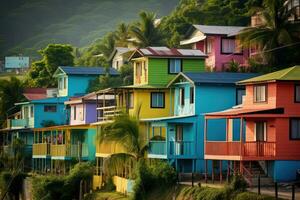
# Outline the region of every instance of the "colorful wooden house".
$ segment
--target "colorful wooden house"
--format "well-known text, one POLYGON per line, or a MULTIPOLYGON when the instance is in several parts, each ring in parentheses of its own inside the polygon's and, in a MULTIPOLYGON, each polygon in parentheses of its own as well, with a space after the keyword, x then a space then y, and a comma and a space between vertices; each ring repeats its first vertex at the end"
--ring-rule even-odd
POLYGON ((242 66, 247 66, 247 60, 249 56, 248 50, 240 47, 239 41, 236 37, 238 33, 246 27, 230 26, 222 26, 200 25, 193 25, 189 30, 186 35, 184 40, 179 43, 182 45, 192 45, 192 49, 198 49, 205 53, 208 56, 205 61, 205 64, 208 69, 212 71, 225 71, 228 67, 230 62, 234 61, 238 63, 242 66))
MULTIPOLYGON (((205 167, 204 162, 204 154, 203 150, 204 142, 204 113, 216 111, 231 107, 240 104, 245 91, 244 86, 238 87, 235 84, 234 82, 255 76, 255 74, 239 73, 213 72, 200 72, 198 73, 179 73, 168 85, 169 90, 173 91, 174 105, 174 113, 172 116, 159 118, 143 119, 144 122, 147 123, 148 130, 147 130, 149 145, 149 152, 148 157, 152 159, 163 159, 167 160, 176 168, 178 172, 204 172, 205 167)), ((224 126, 224 122, 220 121, 214 123, 213 127, 216 132, 221 131, 224 126)), ((217 134, 210 136, 214 140, 222 140, 222 137, 217 134)))
POLYGON ((113 68, 117 70, 120 70, 124 64, 128 64, 129 62, 129 60, 128 60, 130 56, 135 49, 134 48, 120 47, 116 47, 112 53, 111 54, 108 60, 111 62, 112 69, 113 68))
POLYGON ((274 181, 295 181, 300 168, 300 153, 299 149, 300 139, 300 65, 275 72, 238 82, 237 84, 246 87, 246 95, 241 105, 230 109, 218 112, 206 114, 205 150, 205 160, 228 161, 228 173, 232 169, 239 172, 244 175, 248 182, 253 184, 253 180, 259 171, 262 177, 264 175, 273 178, 274 181), (210 125, 211 121, 223 119, 227 122, 223 130, 214 131, 214 127, 210 125), (214 141, 211 137, 212 133, 216 134, 224 139, 221 141, 214 141))
MULTIPOLYGON (((125 111, 131 115, 135 116, 139 114, 140 119, 173 116, 173 92, 167 87, 168 82, 174 78, 179 72, 198 72, 205 71, 204 60, 206 56, 200 50, 184 49, 170 49, 166 47, 148 47, 135 50, 129 59, 132 63, 134 71, 134 84, 132 85, 98 91, 97 94, 105 99, 107 98, 103 96, 116 97, 108 103, 102 103, 97 106, 98 114, 98 126, 100 127, 108 120, 112 120, 114 115, 118 114, 121 110, 125 111)), ((94 178, 94 188, 101 186, 102 179, 101 172, 105 158, 109 156, 110 154, 123 151, 123 148, 119 145, 106 143, 97 145, 96 153, 97 167, 98 170, 94 178)), ((147 128, 145 123, 140 124, 142 130, 146 132, 147 128)))

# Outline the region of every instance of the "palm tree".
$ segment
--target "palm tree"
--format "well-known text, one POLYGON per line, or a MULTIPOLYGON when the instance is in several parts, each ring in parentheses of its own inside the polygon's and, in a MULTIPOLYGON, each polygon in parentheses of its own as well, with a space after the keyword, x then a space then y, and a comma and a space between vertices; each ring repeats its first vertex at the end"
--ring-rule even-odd
POLYGON ((116 32, 116 46, 121 47, 127 47, 129 42, 130 36, 130 29, 129 25, 125 24, 126 23, 122 23, 118 25, 116 32))
POLYGON ((132 41, 135 46, 142 47, 152 46, 156 45, 160 45, 162 40, 162 36, 159 30, 155 25, 155 19, 156 15, 154 13, 150 12, 146 12, 142 11, 139 15, 140 19, 140 21, 136 23, 131 26, 131 34, 134 40, 135 41, 132 41))
POLYGON ((115 145, 123 146, 123 152, 116 153, 112 154, 106 162, 105 171, 109 174, 119 174, 120 171, 128 170, 131 172, 132 168, 134 168, 139 161, 144 159, 147 148, 147 141, 145 141, 139 127, 139 121, 138 117, 129 116, 128 114, 122 114, 119 116, 117 116, 113 122, 103 127, 98 137, 100 143, 108 142, 115 143, 115 145))
POLYGON ((289 18, 295 11, 295 9, 287 9, 285 4, 286 0, 265 0, 261 7, 253 8, 252 13, 256 13, 260 15, 263 23, 255 27, 250 27, 245 29, 239 34, 239 38, 241 41, 242 46, 246 47, 255 46, 259 46, 266 63, 273 66, 281 64, 285 64, 293 62, 295 58, 290 58, 291 54, 295 55, 296 58, 295 52, 292 51, 296 48, 295 44, 300 41, 300 24, 291 22, 289 18))

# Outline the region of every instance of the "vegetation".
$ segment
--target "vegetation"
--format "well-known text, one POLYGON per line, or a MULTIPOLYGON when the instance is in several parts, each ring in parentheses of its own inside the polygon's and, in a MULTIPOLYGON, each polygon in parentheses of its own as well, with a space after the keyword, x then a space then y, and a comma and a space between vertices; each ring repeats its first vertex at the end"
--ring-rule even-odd
POLYGON ((85 181, 90 182, 92 178, 93 172, 93 166, 89 163, 77 163, 72 170, 71 168, 70 174, 64 177, 50 176, 45 176, 33 177, 33 184, 32 182, 33 190, 33 199, 36 200, 42 199, 47 200, 57 199, 66 200, 78 199, 79 195, 80 187, 80 182, 85 181))
POLYGON ((46 47, 38 52, 44 57, 42 59, 33 63, 27 75, 25 82, 26 85, 30 87, 52 87, 56 86, 57 82, 56 81, 54 77, 53 79, 53 74, 59 66, 73 66, 74 64, 73 47, 69 45, 57 44, 50 44, 46 47))
POLYGON ((2 171, 0 174, 0 186, 1 198, 5 197, 4 196, 4 193, 7 192, 6 197, 6 199, 19 199, 19 196, 22 190, 22 186, 25 176, 23 173, 17 172, 6 171, 2 171))
POLYGON ((285 0, 267 0, 263 2, 262 6, 252 8, 250 13, 257 13, 262 19, 262 24, 256 27, 250 27, 246 29, 240 34, 240 38, 243 46, 246 47, 257 46, 261 47, 261 52, 258 52, 259 56, 263 56, 263 62, 268 65, 273 67, 273 69, 279 69, 283 67, 287 67, 293 65, 300 62, 300 52, 294 50, 300 47, 300 24, 289 21, 289 17, 297 11, 295 9, 287 10, 285 5, 285 0))

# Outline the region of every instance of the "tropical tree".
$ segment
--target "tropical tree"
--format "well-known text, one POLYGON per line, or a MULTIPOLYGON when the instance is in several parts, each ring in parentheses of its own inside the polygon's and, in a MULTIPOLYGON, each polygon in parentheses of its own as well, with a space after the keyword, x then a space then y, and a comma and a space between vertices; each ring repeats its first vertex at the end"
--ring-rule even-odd
POLYGON ((121 47, 127 47, 129 42, 130 37, 131 39, 130 32, 130 26, 128 24, 122 23, 120 24, 119 24, 115 33, 116 33, 115 38, 116 36, 116 46, 121 47))
POLYGON ((241 42, 244 47, 249 47, 253 45, 261 47, 258 53, 262 55, 268 65, 276 66, 276 67, 292 65, 300 62, 300 52, 294 50, 300 47, 299 43, 300 41, 300 23, 294 23, 289 20, 290 16, 297 10, 293 9, 288 9, 285 5, 286 0, 264 0, 261 7, 254 7, 250 13, 252 14, 255 13, 260 16, 262 20, 262 24, 254 27, 250 27, 243 30, 239 35, 241 42))
POLYGON ((155 24, 156 15, 154 14, 155 13, 142 11, 139 15, 140 19, 140 20, 132 25, 130 29, 133 41, 132 41, 135 46, 142 47, 160 45, 162 41, 162 35, 159 30, 155 24))
POLYGON ((124 165, 128 165, 128 162, 131 168, 135 168, 133 167, 142 160, 143 160, 148 147, 139 126, 139 118, 131 116, 127 114, 122 114, 117 116, 113 122, 103 127, 102 128, 101 132, 98 136, 100 143, 109 142, 113 143, 122 147, 123 147, 123 152, 117 153, 112 154, 106 163, 107 167, 105 167, 107 174, 115 174, 119 171, 124 169, 124 165))

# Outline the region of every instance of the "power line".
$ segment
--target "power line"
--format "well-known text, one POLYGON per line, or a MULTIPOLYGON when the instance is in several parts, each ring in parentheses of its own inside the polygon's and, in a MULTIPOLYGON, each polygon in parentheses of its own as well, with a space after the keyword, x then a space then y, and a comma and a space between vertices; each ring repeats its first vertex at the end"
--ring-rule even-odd
POLYGON ((282 46, 271 49, 266 50, 264 51, 256 52, 250 55, 254 55, 261 54, 269 52, 280 49, 287 47, 292 46, 299 44, 300 44, 300 42, 295 42, 297 43, 293 43, 286 45, 282 46))

